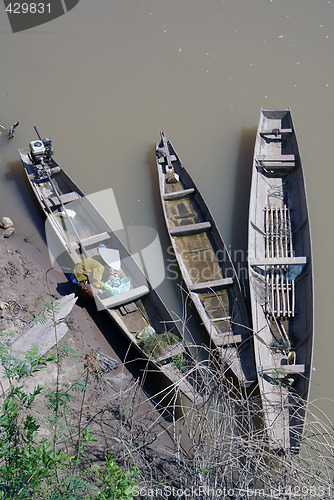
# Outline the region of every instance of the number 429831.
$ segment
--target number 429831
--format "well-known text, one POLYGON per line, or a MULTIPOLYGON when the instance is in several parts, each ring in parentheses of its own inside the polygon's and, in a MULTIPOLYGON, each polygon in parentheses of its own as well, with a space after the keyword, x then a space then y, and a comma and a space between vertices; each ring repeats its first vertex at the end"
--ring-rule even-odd
POLYGON ((11 14, 45 14, 43 13, 50 14, 51 12, 51 3, 46 4, 41 2, 39 3, 21 3, 23 4, 17 3, 9 3, 7 7, 6 6, 6 11, 11 14))

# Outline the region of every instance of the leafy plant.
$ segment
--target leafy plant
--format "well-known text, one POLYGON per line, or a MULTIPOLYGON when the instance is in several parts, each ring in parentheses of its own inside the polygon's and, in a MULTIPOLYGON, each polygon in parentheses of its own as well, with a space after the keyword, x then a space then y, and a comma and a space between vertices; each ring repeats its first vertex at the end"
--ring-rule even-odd
POLYGON ((270 349, 276 352, 285 352, 290 350, 292 345, 290 340, 285 339, 281 338, 282 339, 276 339, 271 341, 270 345, 270 349))
POLYGON ((52 302, 45 301, 43 305, 44 305, 44 307, 43 311, 39 313, 35 313, 33 316, 36 323, 45 324, 50 318, 56 325, 55 314, 57 311, 57 307, 55 303, 50 303, 52 302))
POLYGON ((142 339, 138 341, 138 345, 142 348, 147 355, 154 357, 158 357, 161 355, 173 345, 179 342, 180 340, 176 335, 170 332, 164 333, 156 333, 146 338, 142 339))
POLYGON ((29 377, 43 368, 50 362, 56 360, 58 369, 67 349, 57 343, 56 354, 40 355, 35 347, 28 350, 20 359, 16 359, 8 345, 1 343, 0 348, 0 360, 6 377, 10 384, 10 390, 4 396, 4 401, 0 413, 0 500, 20 500, 33 499, 37 500, 112 499, 131 499, 135 479, 140 474, 136 468, 123 472, 111 456, 106 457, 106 464, 104 468, 88 468, 83 465, 87 459, 86 448, 97 441, 90 428, 81 429, 81 412, 75 431, 68 429, 67 423, 71 413, 71 403, 75 402, 78 394, 84 396, 88 388, 88 369, 83 373, 83 377, 70 384, 60 384, 58 377, 55 386, 38 385, 31 392, 27 391, 22 383, 23 377, 29 377), (37 416, 35 405, 38 401, 39 407, 43 400, 47 411, 42 419, 37 416), (41 437, 41 422, 50 427, 50 438, 41 437), (65 450, 63 445, 69 433, 71 436, 72 448, 65 450))
POLYGON ((113 499, 132 500, 136 485, 137 485, 137 479, 139 476, 139 472, 138 468, 132 468, 131 470, 124 472, 116 463, 114 458, 109 454, 106 458, 105 470, 103 472, 97 471, 97 473, 99 480, 97 484, 100 489, 97 498, 102 500, 113 499))
POLYGON ((181 373, 185 373, 187 370, 187 361, 184 352, 182 352, 177 354, 172 357, 172 366, 176 369, 180 371, 181 373))

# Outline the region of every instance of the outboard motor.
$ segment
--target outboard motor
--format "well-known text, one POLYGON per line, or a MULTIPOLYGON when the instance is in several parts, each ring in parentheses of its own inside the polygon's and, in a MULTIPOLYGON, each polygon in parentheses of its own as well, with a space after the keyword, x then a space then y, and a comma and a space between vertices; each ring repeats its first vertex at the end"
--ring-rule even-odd
POLYGON ((43 158, 45 154, 45 147, 43 141, 39 140, 35 140, 37 141, 32 141, 29 145, 31 157, 32 159, 35 164, 39 164, 43 158))
POLYGON ((45 149, 45 155, 46 155, 49 160, 54 153, 54 150, 52 146, 52 141, 50 138, 46 138, 41 141, 43 142, 45 149))
POLYGON ((40 164, 43 159, 48 163, 50 159, 54 152, 54 150, 52 146, 52 142, 50 138, 45 138, 47 139, 33 141, 29 144, 32 161, 36 164, 40 164))

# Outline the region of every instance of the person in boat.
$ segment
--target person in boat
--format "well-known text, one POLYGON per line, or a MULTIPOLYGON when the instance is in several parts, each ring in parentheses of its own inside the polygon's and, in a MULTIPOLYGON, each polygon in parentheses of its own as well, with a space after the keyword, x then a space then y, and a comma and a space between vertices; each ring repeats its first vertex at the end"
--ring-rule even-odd
POLYGON ((100 245, 99 249, 99 256, 95 257, 88 257, 77 264, 74 269, 71 279, 75 287, 78 296, 85 300, 92 299, 94 295, 102 292, 107 281, 118 278, 117 270, 120 268, 119 261, 119 252, 108 248, 104 245, 100 245))

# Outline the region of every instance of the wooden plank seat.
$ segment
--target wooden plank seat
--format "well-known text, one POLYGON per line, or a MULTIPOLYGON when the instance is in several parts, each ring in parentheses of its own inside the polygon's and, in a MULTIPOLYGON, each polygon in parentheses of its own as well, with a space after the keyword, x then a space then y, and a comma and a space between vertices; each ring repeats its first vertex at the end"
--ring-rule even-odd
POLYGON ((231 316, 227 316, 225 317, 211 318, 211 320, 213 323, 223 321, 231 321, 232 317, 231 316))
POLYGON ((60 198, 61 202, 60 204, 60 202, 57 196, 46 199, 46 203, 49 209, 50 208, 55 208, 61 206, 61 204, 61 203, 64 204, 68 203, 77 199, 81 197, 77 192, 73 191, 74 192, 67 193, 63 195, 60 195, 60 198))
POLYGON ((285 265, 303 265, 308 263, 308 258, 304 256, 300 257, 286 257, 264 258, 251 258, 249 262, 251 266, 256 266, 260 267, 262 266, 285 265))
POLYGON ((149 288, 145 285, 140 286, 130 290, 121 294, 113 296, 104 299, 100 299, 97 295, 95 298, 99 305, 105 308, 113 308, 118 307, 123 304, 134 301, 145 295, 149 292, 149 288))
POLYGON ((275 377, 282 378, 283 378, 288 375, 299 374, 304 374, 309 372, 309 365, 305 364, 297 364, 293 365, 281 365, 276 368, 275 367, 271 367, 266 369, 264 367, 263 372, 263 373, 268 374, 270 374, 275 377))
POLYGON ((292 129, 291 128, 287 129, 278 129, 273 128, 275 129, 270 129, 259 131, 259 134, 262 135, 273 135, 275 136, 280 135, 286 133, 292 133, 292 129))
POLYGON ((189 286, 190 291, 194 292, 205 291, 212 289, 228 286, 233 284, 233 279, 231 278, 225 278, 217 280, 204 282, 195 283, 189 286))
POLYGON ((289 172, 294 169, 298 167, 295 163, 289 162, 275 163, 263 162, 257 164, 257 168, 260 169, 265 169, 266 171, 275 170, 282 170, 286 172, 289 172))
POLYGON ((297 167, 295 155, 289 155, 271 156, 260 155, 255 158, 256 164, 258 168, 275 169, 281 169, 289 171, 297 167))
MULTIPOLYGON (((80 242, 82 246, 87 247, 106 240, 110 239, 110 235, 106 232, 105 232, 90 236, 86 238, 81 239, 80 242)), ((79 244, 76 242, 72 242, 72 246, 76 251, 79 247, 79 244)))
POLYGON ((227 334, 213 337, 213 340, 216 346, 219 347, 235 346, 236 344, 240 344, 242 341, 242 336, 238 334, 235 334, 229 333, 227 334))
POLYGON ((211 223, 209 222, 200 222, 202 223, 197 223, 186 225, 176 226, 169 229, 170 235, 173 236, 181 236, 187 234, 194 234, 204 232, 210 229, 211 227, 211 223))
POLYGON ((275 163, 282 162, 295 162, 296 158, 294 154, 283 154, 279 155, 271 155, 273 156, 265 155, 258 155, 255 157, 256 161, 263 162, 263 161, 268 162, 277 162, 275 163))
POLYGON ((154 361, 159 362, 161 362, 169 359, 178 354, 180 354, 184 352, 184 347, 182 343, 180 342, 176 344, 175 344, 172 346, 161 355, 157 358, 154 359, 154 361))
POLYGON ((163 194, 163 199, 166 200, 172 200, 181 198, 186 197, 190 195, 195 192, 195 189, 194 188, 190 188, 188 189, 166 193, 163 194))
POLYGON ((170 160, 171 161, 176 161, 176 159, 177 159, 175 155, 169 155, 169 153, 165 152, 165 155, 160 157, 158 160, 159 163, 164 163, 168 157, 170 160))

